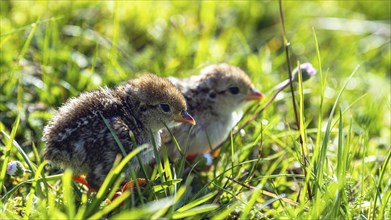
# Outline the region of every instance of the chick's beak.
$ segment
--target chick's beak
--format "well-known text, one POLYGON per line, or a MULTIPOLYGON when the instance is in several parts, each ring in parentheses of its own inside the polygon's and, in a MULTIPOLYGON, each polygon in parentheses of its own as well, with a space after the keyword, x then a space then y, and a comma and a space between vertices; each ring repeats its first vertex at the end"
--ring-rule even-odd
POLYGON ((178 122, 189 124, 195 125, 196 123, 196 122, 192 116, 187 112, 186 111, 182 111, 181 114, 177 115, 174 120, 178 122))
POLYGON ((251 91, 245 98, 246 101, 261 100, 266 97, 260 92, 254 89, 251 90, 251 91))

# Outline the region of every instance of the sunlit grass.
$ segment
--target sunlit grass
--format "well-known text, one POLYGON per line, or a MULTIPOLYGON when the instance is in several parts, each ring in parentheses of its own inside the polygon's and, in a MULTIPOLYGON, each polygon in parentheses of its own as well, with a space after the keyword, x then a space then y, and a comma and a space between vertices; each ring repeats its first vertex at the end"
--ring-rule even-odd
POLYGON ((370 2, 358 1, 348 5, 337 1, 315 1, 311 2, 283 1, 286 34, 282 31, 278 2, 160 2, 55 2, 48 1, 26 2, 22 3, 1 1, 0 64, 0 138, 0 218, 7 219, 33 218, 98 219, 148 218, 153 219, 210 218, 214 219, 231 218, 301 218, 358 218, 362 219, 391 218, 390 168, 391 146, 390 50, 389 35, 390 3, 381 1, 370 2), (144 72, 152 72, 162 76, 184 77, 196 74, 205 65, 226 61, 247 71, 257 88, 268 95, 266 101, 251 105, 238 127, 245 125, 242 130, 234 130, 213 162, 214 168, 208 172, 197 171, 198 164, 189 164, 183 159, 171 164, 164 148, 153 147, 157 162, 154 166, 142 165, 140 172, 130 172, 130 179, 147 178, 147 186, 136 186, 133 192, 126 191, 113 200, 124 177, 120 172, 142 147, 119 160, 99 191, 90 194, 81 186, 72 182, 72 171, 48 169, 42 155, 44 144, 41 140, 43 127, 63 102, 81 92, 105 86, 113 86, 144 72), (300 79, 293 86, 297 108, 298 122, 293 109, 292 94, 287 87, 255 120, 250 119, 275 95, 275 86, 289 77, 284 44, 284 36, 289 42, 290 60, 293 68, 298 63, 311 62, 319 73, 307 82, 300 79), (7 175, 7 164, 12 161, 21 161, 28 172, 19 177, 7 175), (353 24, 358 21, 361 29, 343 28, 337 24, 353 24), (331 23, 329 17, 341 18, 331 23))

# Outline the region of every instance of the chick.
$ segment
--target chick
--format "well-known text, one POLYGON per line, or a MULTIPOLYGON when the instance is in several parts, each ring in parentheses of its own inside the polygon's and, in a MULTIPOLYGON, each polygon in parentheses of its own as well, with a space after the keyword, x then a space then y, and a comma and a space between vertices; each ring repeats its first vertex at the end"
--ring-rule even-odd
MULTIPOLYGON (((244 71, 236 67, 223 63, 209 66, 201 70, 199 75, 183 79, 170 78, 170 80, 183 94, 186 100, 189 113, 192 114, 197 122, 193 129, 187 125, 180 125, 169 130, 177 140, 182 152, 186 152, 187 155, 194 155, 207 152, 216 147, 228 137, 230 131, 241 118, 243 114, 242 111, 246 103, 253 100, 259 100, 264 97, 262 93, 255 89, 249 77, 244 71)), ((165 130, 162 135, 164 143, 166 147, 169 158, 174 161, 180 158, 180 154, 169 132, 165 130)))
MULTIPOLYGON (((44 129, 43 134, 43 139, 46 143, 43 157, 53 164, 64 168, 68 167, 72 169, 75 175, 86 175, 86 179, 90 186, 95 190, 99 189, 105 178, 112 167, 117 154, 121 154, 121 151, 111 132, 104 122, 103 117, 107 119, 125 149, 126 153, 129 153, 138 146, 144 144, 149 144, 148 148, 140 153, 142 164, 150 163, 154 156, 152 144, 154 140, 159 148, 161 142, 159 130, 165 127, 164 124, 170 127, 175 125, 179 122, 191 124, 195 124, 195 120, 188 114, 185 99, 178 89, 166 79, 161 78, 151 74, 130 81, 125 84, 121 85, 114 89, 105 88, 80 94, 77 98, 70 99, 62 106, 44 129), (137 145, 131 140, 133 135, 137 145)), ((138 158, 133 158, 130 163, 134 171, 139 169, 138 158)))

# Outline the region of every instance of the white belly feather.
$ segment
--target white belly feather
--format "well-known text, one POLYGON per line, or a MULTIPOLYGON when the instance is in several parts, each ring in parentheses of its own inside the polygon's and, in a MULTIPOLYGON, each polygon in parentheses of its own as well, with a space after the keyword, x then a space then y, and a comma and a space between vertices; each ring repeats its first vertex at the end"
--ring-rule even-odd
MULTIPOLYGON (((215 117, 204 120, 203 119, 201 123, 197 124, 198 128, 194 128, 192 132, 192 136, 189 141, 189 145, 187 153, 189 154, 193 154, 207 152, 216 147, 224 141, 228 137, 231 130, 237 123, 241 118, 244 112, 240 111, 241 112, 233 112, 230 116, 226 117, 215 118, 215 117)), ((184 150, 184 145, 180 147, 184 150)))

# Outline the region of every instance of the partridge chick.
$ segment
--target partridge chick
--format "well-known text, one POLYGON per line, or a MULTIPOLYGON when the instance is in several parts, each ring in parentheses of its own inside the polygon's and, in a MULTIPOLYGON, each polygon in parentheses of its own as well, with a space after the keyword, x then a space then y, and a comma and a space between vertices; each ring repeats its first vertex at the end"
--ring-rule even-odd
MULTIPOLYGON (((159 147, 161 142, 159 131, 166 125, 173 126, 178 122, 195 124, 194 119, 186 111, 186 102, 181 92, 167 80, 148 73, 148 75, 130 81, 114 89, 105 88, 80 94, 77 98, 70 99, 62 106, 44 129, 43 140, 47 143, 44 152, 44 157, 54 165, 71 168, 75 175, 86 175, 86 179, 90 186, 95 190, 99 189, 105 178, 112 167, 117 154, 121 154, 120 148, 106 125, 102 117, 106 118, 128 154, 138 146, 146 143, 150 146, 139 154, 143 164, 149 163, 153 158, 153 138, 159 147), (133 136, 137 145, 133 144, 131 136, 133 136)), ((131 165, 134 170, 139 169, 139 164, 136 158, 132 158, 131 165)))
MULTIPOLYGON (((170 130, 177 140, 182 152, 186 152, 187 155, 194 155, 207 152, 216 147, 228 137, 230 131, 241 118, 243 108, 248 101, 259 100, 264 97, 262 93, 255 89, 250 79, 244 71, 239 68, 224 63, 209 66, 201 70, 199 75, 183 79, 170 78, 170 80, 183 94, 186 100, 189 113, 192 114, 197 122, 193 129, 188 125, 180 125, 171 129, 170 130)), ((162 135, 168 154, 169 158, 175 161, 181 156, 168 131, 166 129, 162 135)))

